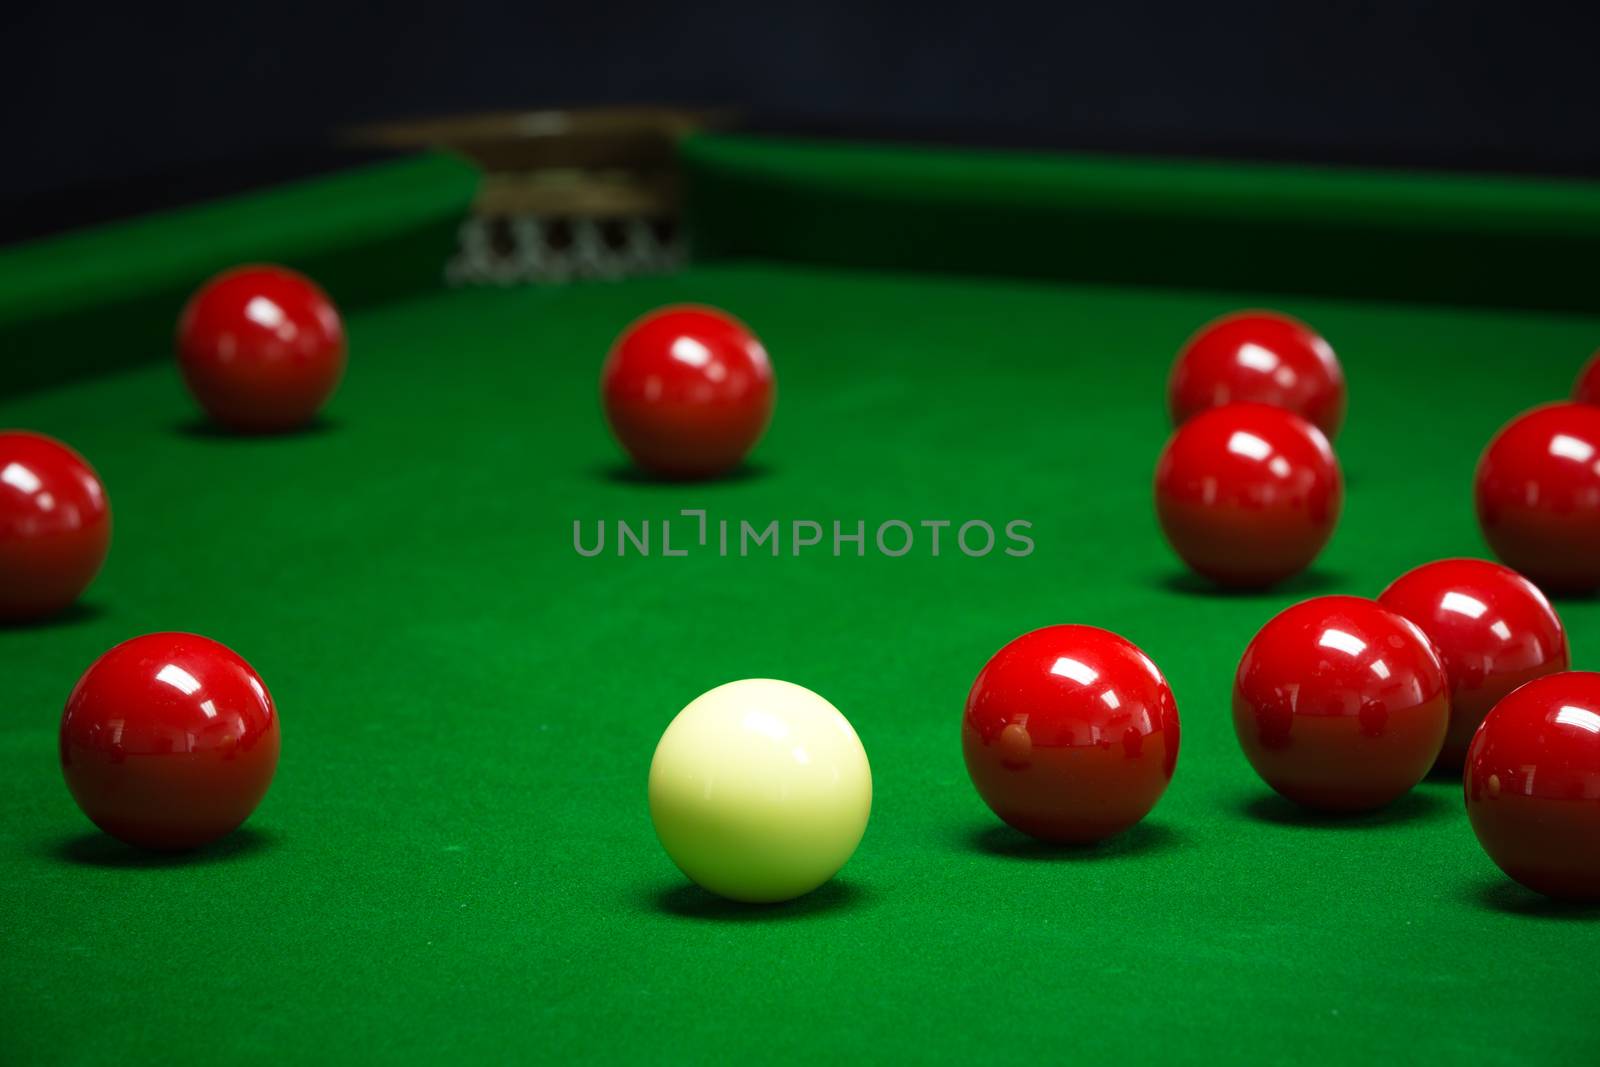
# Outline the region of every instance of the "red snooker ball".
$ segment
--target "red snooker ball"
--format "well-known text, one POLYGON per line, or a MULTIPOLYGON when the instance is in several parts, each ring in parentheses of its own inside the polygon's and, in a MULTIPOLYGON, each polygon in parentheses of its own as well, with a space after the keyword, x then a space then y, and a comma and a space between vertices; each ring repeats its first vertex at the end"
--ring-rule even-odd
POLYGON ((1600 589, 1600 407, 1575 403, 1555 403, 1533 409, 1512 420, 1493 438, 1478 461, 1475 489, 1477 516, 1486 539, 1497 557, 1549 592, 1584 593, 1600 589))
POLYGON ((1448 559, 1425 564, 1396 579, 1379 597, 1381 605, 1415 622, 1429 638, 1444 664, 1450 691, 1450 727, 1436 766, 1453 772, 1460 771, 1472 735, 1492 707, 1514 689, 1535 678, 1567 670, 1570 656, 1564 628, 1552 605, 1537 587, 1513 570, 1491 562, 1472 559, 1448 559))
POLYGON ((1271 311, 1246 311, 1225 316, 1202 327, 1182 347, 1170 373, 1168 385, 1169 408, 1174 424, 1181 424, 1200 412, 1234 402, 1262 403, 1290 410, 1318 426, 1330 440, 1336 437, 1346 414, 1347 392, 1343 371, 1330 344, 1302 321, 1271 311))
POLYGON ((1589 902, 1600 901, 1600 672, 1565 672, 1537 679, 1513 691, 1495 706, 1474 735, 1467 755, 1464 783, 1466 806, 1471 825, 1483 849, 1507 875, 1532 890, 1552 897, 1589 902))
POLYGON ((180 316, 177 345, 180 368, 191 393, 212 419, 226 428, 245 433, 283 432, 305 426, 317 415, 344 375, 347 347, 340 317, 327 295, 309 279, 288 269, 272 266, 247 266, 225 272, 207 282, 190 300, 180 316))
POLYGON ((662 477, 690 479, 712 477, 736 469, 763 434, 773 411, 775 392, 773 372, 764 346, 746 326, 718 309, 696 306, 675 306, 656 310, 630 325, 615 342, 602 371, 601 389, 605 416, 618 441, 639 466, 662 477))
POLYGON ((75 602, 99 571, 107 555, 111 533, 111 513, 105 490, 94 470, 76 451, 51 438, 28 431, 0 432, 0 621, 13 622, 35 620, 56 614, 75 602))
POLYGON ((1314 425, 1283 409, 1257 404, 1234 404, 1199 413, 1175 431, 1159 459, 1155 481, 1156 508, 1161 528, 1174 551, 1196 572, 1226 587, 1264 587, 1302 572, 1316 557, 1330 538, 1341 510, 1343 493, 1340 469, 1326 437, 1314 425))
POLYGON ((1174 696, 1158 668, 1136 645, 1111 632, 1084 625, 1056 625, 1025 634, 999 650, 980 672, 967 698, 961 740, 968 773, 982 798, 995 814, 1017 830, 1049 842, 1090 844, 1135 826, 1155 805, 1173 776, 1179 748, 1179 716, 1174 696))
POLYGON ((1573 399, 1577 402, 1600 406, 1600 353, 1596 353, 1590 360, 1581 373, 1575 385, 1573 399))
POLYGON ((128 640, 105 653, 82 675, 67 701, 60 728, 60 758, 66 782, 79 807, 100 829, 132 845, 159 850, 196 848, 225 835, 241 824, 258 805, 273 778, 280 747, 278 716, 264 682, 248 663, 221 643, 187 633, 156 633, 128 640))
POLYGON ((1422 780, 1439 754, 1450 721, 1449 692, 1444 667, 1425 635, 1414 623, 1371 600, 1349 596, 1322 596, 1294 605, 1271 619, 1249 643, 1237 671, 1232 700, 1235 731, 1247 759, 1267 784, 1289 800, 1314 809, 1337 812, 1371 811, 1394 801, 1422 780))

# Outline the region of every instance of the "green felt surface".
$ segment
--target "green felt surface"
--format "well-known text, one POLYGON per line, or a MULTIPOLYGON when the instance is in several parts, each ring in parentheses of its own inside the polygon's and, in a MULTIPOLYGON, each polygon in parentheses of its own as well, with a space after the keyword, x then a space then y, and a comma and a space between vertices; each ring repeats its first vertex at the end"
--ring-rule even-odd
MULTIPOLYGON (((1169 356, 1198 321, 1265 295, 981 280, 730 262, 628 283, 438 293, 351 314, 352 369, 320 432, 268 441, 218 438, 198 426, 171 366, 158 362, 0 402, 0 421, 64 436, 93 460, 107 482, 117 521, 111 560, 79 610, 47 627, 0 631, 0 932, 0 1059, 9 1062, 394 1060, 735 1062, 982 1061, 1368 1062, 1407 1058, 1489 1064, 1597 1062, 1600 916, 1548 904, 1504 880, 1474 843, 1454 782, 1427 783, 1385 813, 1349 821, 1309 817, 1274 799, 1239 754, 1227 710, 1230 678, 1247 639, 1279 607, 1316 592, 1376 593, 1393 575, 1428 558, 1485 551, 1470 513, 1470 475, 1479 447, 1515 411, 1561 394, 1600 333, 1600 319, 1309 299, 1274 302, 1320 326, 1346 361, 1353 401, 1339 449, 1350 487, 1343 524, 1313 573, 1268 594, 1215 596, 1185 578, 1155 529, 1148 483, 1167 429, 1161 392, 1169 356), (653 840, 643 793, 653 742, 677 709, 713 684, 766 674, 812 686, 852 718, 875 768, 875 811, 859 852, 829 888, 780 909, 726 907, 686 884, 653 840), (180 861, 144 858, 96 835, 62 787, 53 744, 60 707, 77 673, 113 641, 167 627, 223 639, 258 666, 280 705, 285 741, 277 781, 255 818, 223 846, 180 861), (1183 716, 1183 746, 1172 788, 1145 824, 1099 850, 1044 850, 998 826, 967 783, 957 740, 962 699, 985 658, 1018 632, 1063 620, 1104 625, 1139 642, 1170 676, 1183 716), (620 325, 651 306, 693 298, 733 309, 766 338, 780 379, 777 417, 747 476, 697 487, 648 484, 627 475, 596 411, 597 363, 620 325), (694 506, 735 521, 1031 520, 1037 550, 1028 558, 933 556, 578 557, 572 521, 668 519, 694 506)), ((1600 665, 1600 601, 1560 601, 1578 666, 1600 665)))
POLYGON ((1089 282, 1194 287, 1600 313, 1600 290, 1592 284, 1590 265, 1600 253, 1600 183, 1205 161, 939 149, 712 134, 690 139, 685 146, 692 231, 700 254, 758 256, 830 265, 975 273, 1089 282))
POLYGON ((206 277, 243 262, 274 262, 309 273, 346 311, 436 288, 444 259, 478 186, 478 172, 461 161, 438 153, 358 168, 236 197, 204 203, 0 249, 0 397, 149 362, 168 349, 177 308, 206 277))

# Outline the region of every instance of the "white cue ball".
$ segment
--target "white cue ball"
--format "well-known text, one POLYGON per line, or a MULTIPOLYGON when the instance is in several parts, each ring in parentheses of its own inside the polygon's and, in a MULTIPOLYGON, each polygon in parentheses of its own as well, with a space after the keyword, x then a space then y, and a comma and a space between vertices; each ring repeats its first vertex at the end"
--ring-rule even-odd
POLYGON ((778 902, 804 895, 828 881, 853 854, 864 832, 871 807, 871 772, 864 749, 851 725, 831 703, 803 686, 772 679, 747 679, 720 685, 692 701, 669 724, 655 750, 649 774, 649 807, 656 832, 669 857, 691 879, 709 891, 740 902, 778 902))

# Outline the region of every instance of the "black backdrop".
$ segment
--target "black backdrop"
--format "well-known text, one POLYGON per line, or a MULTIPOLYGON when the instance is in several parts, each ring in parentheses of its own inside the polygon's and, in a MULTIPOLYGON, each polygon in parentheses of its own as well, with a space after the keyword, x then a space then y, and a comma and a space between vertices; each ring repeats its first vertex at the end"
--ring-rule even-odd
POLYGON ((609 103, 662 103, 739 106, 759 124, 806 130, 1029 146, 1600 176, 1600 21, 1595 0, 1541 6, 1477 0, 1352 3, 1147 0, 1096 3, 895 5, 814 0, 806 4, 640 4, 438 1, 427 6, 212 2, 203 4, 0 4, 0 98, 7 165, 0 168, 0 240, 270 181, 329 164, 329 131, 355 122, 469 110, 609 103))

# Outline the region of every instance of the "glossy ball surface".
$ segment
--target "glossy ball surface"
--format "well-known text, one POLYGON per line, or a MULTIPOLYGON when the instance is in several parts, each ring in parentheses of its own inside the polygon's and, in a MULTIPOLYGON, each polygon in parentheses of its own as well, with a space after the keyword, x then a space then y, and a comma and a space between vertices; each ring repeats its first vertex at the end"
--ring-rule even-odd
POLYGON ((1600 672, 1566 672, 1537 679, 1515 690, 1496 705, 1475 734, 1468 752, 1464 781, 1466 807, 1473 830, 1485 851, 1507 875, 1529 888, 1551 897, 1590 902, 1600 901, 1600 672))
POLYGON ((1596 353, 1582 370, 1575 384, 1573 398, 1575 402, 1593 405, 1600 405, 1600 353, 1596 353))
POLYGON ((1492 439, 1478 462, 1475 491, 1477 513, 1482 532, 1497 557, 1550 593, 1585 593, 1600 589, 1600 406, 1574 403, 1558 403, 1538 407, 1515 418, 1492 439))
POLYGON ((962 747, 969 776, 983 800, 998 817, 1019 831, 1045 841, 1078 844, 1096 842, 1125 831, 1143 819, 1162 796, 1174 774, 1180 741, 1179 713, 1171 689, 1155 664, 1136 645, 1109 631, 1082 625, 1057 625, 1023 634, 999 650, 980 671, 968 695, 962 726, 962 747))
POLYGON ((1449 692, 1443 664, 1417 625, 1369 599, 1326 595, 1296 604, 1271 619, 1249 643, 1237 671, 1232 700, 1235 731, 1248 761, 1268 785, 1291 801, 1320 811, 1351 812, 1377 809, 1400 797, 1423 779, 1440 752, 1449 723, 1449 692))
POLYGON ((181 314, 177 334, 177 354, 182 375, 193 396, 212 419, 224 427, 243 433, 274 433, 300 428, 311 422, 339 384, 346 366, 346 342, 342 322, 331 300, 316 284, 294 271, 274 266, 245 266, 225 272, 208 281, 191 298, 181 314))
POLYGON ((1460 771, 1473 733, 1492 707, 1515 688, 1535 678, 1567 670, 1569 663, 1568 643, 1562 623, 1548 599, 1537 587, 1513 570, 1485 560, 1451 559, 1424 564, 1402 575, 1379 596, 1380 604, 1417 624, 1429 638, 1444 664, 1451 695, 1450 729, 1436 765, 1442 770, 1460 771))
POLYGON ((833 877, 855 851, 865 831, 871 807, 871 772, 864 749, 849 722, 830 702, 804 687, 773 679, 749 679, 726 683, 696 698, 672 720, 658 743, 650 768, 648 790, 651 817, 660 843, 682 872, 705 889, 738 902, 769 903, 792 899, 814 890, 833 877))
POLYGON ((617 440, 640 467, 664 478, 691 479, 712 477, 737 469, 765 431, 775 404, 774 376, 765 348, 749 329, 733 317, 710 307, 674 306, 656 310, 627 327, 612 347, 602 370, 601 387, 604 414, 617 440))
POLYGON ((1184 344, 1171 370, 1168 383, 1169 412, 1176 426, 1202 411, 1234 402, 1262 403, 1286 409, 1317 425, 1330 440, 1336 438, 1346 413, 1347 389, 1343 370, 1330 344, 1302 321, 1272 311, 1245 311, 1224 316, 1202 327, 1184 344))
POLYGON ((1223 586, 1263 587, 1296 575, 1310 565, 1331 537, 1341 510, 1344 490, 1338 464, 1328 440, 1316 427, 1288 411, 1260 404, 1234 404, 1202 412, 1180 426, 1165 445, 1155 473, 1155 500, 1159 523, 1172 549, 1197 573, 1223 586))
POLYGON ((110 649, 91 665, 70 693, 60 725, 59 752, 66 783, 80 808, 101 830, 130 844, 155 850, 182 850, 204 845, 233 831, 251 814, 267 791, 278 761, 280 738, 277 713, 265 685, 251 666, 224 644, 187 633, 154 633, 126 641, 110 649))
POLYGON ((63 443, 43 435, 21 431, 0 432, 0 622, 32 621, 57 614, 76 601, 99 571, 107 555, 111 533, 111 514, 108 499, 99 477, 83 457, 63 443))

